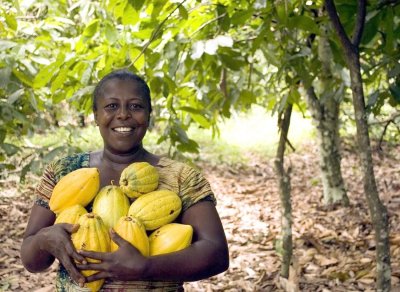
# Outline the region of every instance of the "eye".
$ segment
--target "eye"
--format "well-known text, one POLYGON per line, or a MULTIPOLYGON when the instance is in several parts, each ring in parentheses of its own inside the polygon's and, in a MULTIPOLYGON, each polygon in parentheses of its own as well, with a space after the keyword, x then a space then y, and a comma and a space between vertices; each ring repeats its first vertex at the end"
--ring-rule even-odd
POLYGON ((129 104, 129 109, 135 111, 135 110, 139 110, 143 109, 143 106, 141 104, 135 103, 131 103, 133 104, 129 104))
POLYGON ((110 103, 109 105, 108 103, 105 107, 106 110, 112 110, 117 109, 118 105, 115 103, 110 103))

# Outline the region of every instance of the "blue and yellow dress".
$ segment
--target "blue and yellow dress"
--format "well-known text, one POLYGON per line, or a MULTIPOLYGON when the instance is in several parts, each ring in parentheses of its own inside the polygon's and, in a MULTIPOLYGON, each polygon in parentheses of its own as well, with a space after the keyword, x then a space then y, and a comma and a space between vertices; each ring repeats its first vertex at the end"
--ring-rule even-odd
MULTIPOLYGON (((178 162, 162 156, 155 166, 159 173, 159 184, 158 189, 167 189, 173 191, 179 195, 182 201, 182 213, 197 202, 205 200, 211 201, 216 205, 216 200, 209 183, 199 171, 184 163, 178 162)), ((47 166, 35 191, 36 198, 34 203, 49 209, 49 201, 54 187, 61 178, 67 174, 77 169, 90 167, 90 153, 87 152, 65 157, 55 161, 47 166)), ((112 281, 106 279, 100 291, 109 292, 148 291, 183 291, 183 282, 154 281, 112 281)), ((71 291, 90 291, 85 288, 81 288, 72 281, 64 267, 60 263, 56 277, 56 291, 64 292, 71 291)), ((88 205, 89 212, 91 207, 88 205)))

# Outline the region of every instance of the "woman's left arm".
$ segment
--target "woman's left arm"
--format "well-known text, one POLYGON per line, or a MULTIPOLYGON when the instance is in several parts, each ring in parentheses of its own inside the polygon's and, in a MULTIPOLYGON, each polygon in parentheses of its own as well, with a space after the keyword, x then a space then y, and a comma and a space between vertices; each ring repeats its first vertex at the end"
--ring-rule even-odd
POLYGON ((101 260, 101 263, 92 263, 77 265, 79 269, 83 269, 98 270, 100 272, 87 278, 89 282, 103 278, 108 278, 125 281, 136 280, 185 281, 194 281, 206 278, 217 274, 223 272, 228 269, 229 263, 229 256, 227 243, 221 220, 213 203, 208 201, 203 201, 193 205, 182 214, 181 223, 191 225, 194 231, 192 243, 188 248, 177 252, 155 256, 147 257, 142 256, 134 247, 120 237, 114 232, 111 233, 112 238, 120 247, 115 253, 101 253, 82 251, 81 255, 101 260))

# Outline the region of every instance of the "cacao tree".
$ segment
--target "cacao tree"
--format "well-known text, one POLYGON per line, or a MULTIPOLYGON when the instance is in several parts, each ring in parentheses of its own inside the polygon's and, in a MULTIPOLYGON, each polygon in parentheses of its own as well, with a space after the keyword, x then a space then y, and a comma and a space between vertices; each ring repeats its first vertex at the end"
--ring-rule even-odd
POLYGON ((367 116, 360 62, 360 57, 359 48, 365 23, 366 11, 366 0, 358 0, 358 8, 356 20, 352 34, 349 36, 345 30, 341 22, 335 5, 333 0, 325 0, 325 6, 333 26, 338 36, 344 55, 345 60, 349 69, 351 78, 351 87, 353 98, 354 113, 357 127, 357 136, 358 150, 360 154, 360 160, 363 173, 363 181, 364 191, 367 201, 372 222, 374 227, 376 244, 377 282, 377 291, 390 291, 391 287, 391 277, 390 254, 388 216, 386 208, 380 200, 375 178, 372 159, 367 116))

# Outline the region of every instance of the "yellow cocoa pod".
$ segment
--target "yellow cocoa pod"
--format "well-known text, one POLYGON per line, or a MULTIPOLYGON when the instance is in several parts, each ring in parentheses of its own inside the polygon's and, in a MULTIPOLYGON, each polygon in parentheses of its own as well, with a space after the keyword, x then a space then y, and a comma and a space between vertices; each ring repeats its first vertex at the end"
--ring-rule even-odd
POLYGON ((131 205, 127 214, 139 219, 144 225, 147 230, 154 230, 166 224, 170 223, 177 218, 182 208, 182 203, 180 197, 175 193, 169 190, 158 190, 143 195, 136 199, 131 205))
MULTIPOLYGON (((77 250, 81 250, 101 252, 110 252, 110 238, 108 230, 101 217, 93 213, 88 213, 79 217, 78 223, 80 226, 77 232, 76 232, 71 235, 72 241, 74 245, 77 250)), ((94 282, 85 283, 85 287, 90 289, 92 291, 99 291, 104 282, 104 279, 93 281, 94 282)), ((82 270, 82 274, 86 277, 98 272, 93 270, 82 270)), ((88 262, 96 263, 100 261, 89 258, 86 258, 88 262)))
POLYGON ((49 203, 50 209, 57 214, 66 208, 74 205, 79 204, 85 207, 91 202, 99 190, 100 184, 99 172, 97 168, 82 168, 71 172, 61 178, 54 188, 49 203))
POLYGON ((159 174, 156 168, 150 164, 146 162, 137 162, 131 164, 122 171, 120 178, 119 185, 122 190, 128 197, 132 198, 136 198, 140 196, 145 193, 153 191, 158 188, 159 174))
POLYGON ((120 218, 127 215, 130 205, 129 199, 122 191, 118 186, 110 185, 102 188, 96 196, 93 203, 92 212, 100 216, 108 228, 113 227, 120 218))
POLYGON ((171 223, 163 226, 151 233, 149 237, 150 249, 150 256, 169 253, 181 250, 187 247, 191 244, 193 233, 193 229, 191 225, 182 224, 176 223, 171 223))
POLYGON ((87 212, 87 211, 82 205, 76 204, 65 209, 57 215, 57 217, 54 224, 63 223, 76 224, 81 216, 89 212, 87 212))
MULTIPOLYGON (((124 239, 130 243, 140 251, 142 255, 147 256, 149 255, 149 242, 147 234, 143 224, 138 219, 131 216, 125 216, 120 218, 114 228, 115 232, 119 235, 124 239)), ((118 250, 118 245, 111 240, 111 252, 118 250)))

